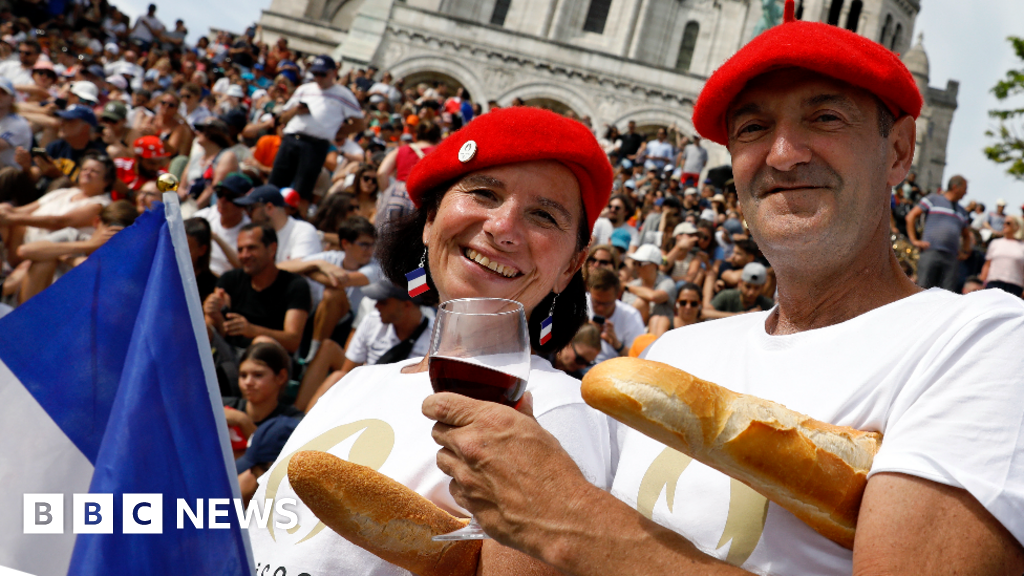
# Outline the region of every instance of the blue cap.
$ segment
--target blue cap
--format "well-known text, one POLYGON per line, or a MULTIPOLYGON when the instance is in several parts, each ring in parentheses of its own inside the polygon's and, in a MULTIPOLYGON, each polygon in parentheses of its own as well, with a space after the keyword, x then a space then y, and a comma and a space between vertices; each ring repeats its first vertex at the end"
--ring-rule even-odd
POLYGON ((81 120, 87 122, 93 127, 97 127, 97 120, 94 114, 90 107, 74 104, 67 107, 65 110, 59 111, 55 114, 60 118, 66 120, 81 120))
POLYGON ((279 189, 275 186, 267 184, 258 187, 254 189, 245 196, 233 200, 234 204, 241 206, 248 206, 256 204, 264 204, 269 203, 279 207, 285 206, 285 201, 279 189))
POLYGON ((251 441, 244 455, 236 461, 236 471, 240 474, 258 464, 271 463, 277 460, 287 441, 299 423, 297 419, 281 415, 269 419, 263 422, 253 434, 251 441))
POLYGON ((227 176, 214 187, 219 196, 234 199, 244 196, 252 189, 252 183, 249 178, 239 173, 232 173, 227 176))
POLYGON ((230 127, 240 131, 245 128, 247 121, 247 116, 245 112, 238 108, 234 108, 219 116, 222 121, 230 127))
POLYGON ((614 231, 611 235, 610 242, 612 246, 619 248, 623 250, 628 250, 630 242, 632 238, 628 231, 623 228, 621 228, 614 231))
POLYGON ((103 66, 96 64, 94 64, 87 67, 86 71, 91 74, 98 77, 103 78, 106 76, 103 66))
POLYGON ((336 63, 329 55, 319 55, 314 59, 309 71, 314 74, 319 73, 323 73, 335 70, 336 68, 336 63))

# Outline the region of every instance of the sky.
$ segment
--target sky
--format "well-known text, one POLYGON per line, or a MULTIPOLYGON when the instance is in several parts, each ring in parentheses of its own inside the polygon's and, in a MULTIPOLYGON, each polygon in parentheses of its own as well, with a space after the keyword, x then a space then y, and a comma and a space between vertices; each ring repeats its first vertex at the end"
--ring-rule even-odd
MULTIPOLYGON (((1024 95, 1008 103, 999 103, 991 93, 991 88, 1011 68, 1024 68, 1024 63, 1016 59, 1006 37, 1011 35, 1024 36, 1024 1, 1018 0, 920 0, 921 10, 916 21, 915 44, 918 33, 924 33, 924 46, 930 61, 930 86, 944 88, 949 78, 960 82, 958 105, 951 128, 947 151, 946 179, 955 174, 962 174, 968 179, 969 187, 965 200, 976 199, 991 207, 999 197, 1008 200, 1008 213, 1017 214, 1024 201, 1024 183, 1005 175, 1005 167, 994 164, 985 157, 982 149, 992 141, 983 134, 997 125, 987 115, 988 110, 995 108, 1024 108, 1024 95)), ((172 2, 157 0, 159 17, 168 25, 178 18, 183 19, 190 31, 189 41, 193 42, 208 31, 211 26, 240 32, 259 18, 261 9, 270 6, 269 0, 176 0, 172 2)), ((112 0, 115 5, 134 18, 144 12, 150 0, 112 0)))

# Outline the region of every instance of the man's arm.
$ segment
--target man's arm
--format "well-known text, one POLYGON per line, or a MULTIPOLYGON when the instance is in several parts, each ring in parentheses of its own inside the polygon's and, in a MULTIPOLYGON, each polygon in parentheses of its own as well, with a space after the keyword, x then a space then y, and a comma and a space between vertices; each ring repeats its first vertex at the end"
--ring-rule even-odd
POLYGON ((339 128, 337 134, 339 138, 346 137, 350 134, 364 131, 366 127, 366 123, 364 117, 349 117, 339 128))
POLYGON ((288 309, 285 315, 283 330, 276 330, 250 323, 244 316, 236 313, 228 313, 223 324, 225 333, 230 336, 239 335, 251 339, 262 335, 272 338, 282 345, 290 353, 295 353, 298 349, 301 342, 302 333, 308 314, 305 309, 288 309))
POLYGON ((926 249, 931 245, 928 242, 922 241, 917 238, 916 225, 917 218, 924 212, 919 205, 911 209, 911 211, 906 215, 907 231, 907 235, 911 244, 921 249, 926 249))
POLYGON ((649 302, 660 304, 666 302, 670 296, 667 291, 654 288, 648 288, 643 286, 627 285, 625 289, 638 297, 649 302))

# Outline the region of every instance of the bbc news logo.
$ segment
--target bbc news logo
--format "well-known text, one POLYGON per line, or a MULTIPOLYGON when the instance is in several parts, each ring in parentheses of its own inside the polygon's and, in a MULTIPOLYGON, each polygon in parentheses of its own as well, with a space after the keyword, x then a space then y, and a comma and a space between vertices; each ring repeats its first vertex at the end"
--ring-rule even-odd
MULTIPOLYGON (((285 530, 293 528, 298 522, 295 499, 264 500, 262 509, 254 499, 246 508, 240 499, 214 498, 197 500, 193 506, 187 500, 179 498, 176 502, 176 529, 185 529, 186 523, 197 529, 227 529, 231 527, 229 520, 233 508, 239 526, 248 530, 254 521, 257 527, 267 527, 272 511, 276 513, 275 528, 285 530)), ((115 522, 114 494, 73 494, 71 515, 73 534, 114 534, 115 522)), ((120 534, 163 534, 163 496, 159 494, 138 494, 124 493, 122 499, 120 534)), ((65 494, 24 494, 23 533, 28 534, 63 534, 65 530, 65 494)))

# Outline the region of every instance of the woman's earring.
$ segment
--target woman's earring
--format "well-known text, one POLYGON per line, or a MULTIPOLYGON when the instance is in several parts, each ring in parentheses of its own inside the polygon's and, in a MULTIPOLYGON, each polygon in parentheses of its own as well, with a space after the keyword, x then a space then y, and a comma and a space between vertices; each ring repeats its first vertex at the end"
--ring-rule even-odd
POLYGON ((428 291, 429 287, 427 283, 427 279, 425 267, 427 256, 426 246, 421 257, 418 267, 406 275, 409 296, 413 298, 428 291))
POLYGON ((539 342, 541 346, 545 345, 550 340, 552 336, 553 315, 558 294, 556 293, 552 301, 551 307, 549 312, 549 316, 542 321, 539 342))

